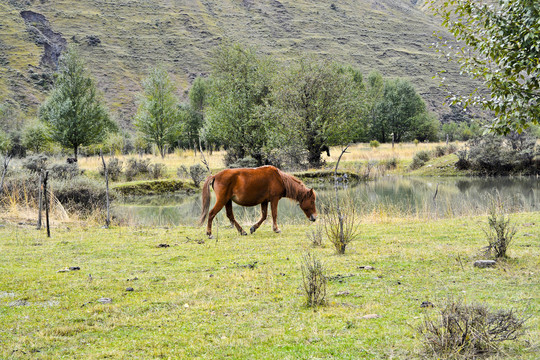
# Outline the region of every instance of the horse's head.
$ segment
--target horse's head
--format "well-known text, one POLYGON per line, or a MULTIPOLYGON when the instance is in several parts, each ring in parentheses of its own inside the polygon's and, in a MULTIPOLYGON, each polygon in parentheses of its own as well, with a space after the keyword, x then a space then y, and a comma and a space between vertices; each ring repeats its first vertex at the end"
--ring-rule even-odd
POLYGON ((317 218, 317 212, 315 203, 316 199, 316 195, 312 188, 310 189, 299 203, 300 208, 302 209, 306 216, 310 221, 315 221, 317 218))

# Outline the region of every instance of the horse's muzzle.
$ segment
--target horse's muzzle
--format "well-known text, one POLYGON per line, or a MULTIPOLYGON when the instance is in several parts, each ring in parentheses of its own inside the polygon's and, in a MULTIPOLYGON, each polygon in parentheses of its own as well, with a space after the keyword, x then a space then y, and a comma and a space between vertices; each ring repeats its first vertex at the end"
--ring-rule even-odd
POLYGON ((316 215, 312 214, 309 218, 309 220, 313 222, 316 221, 317 217, 316 215))

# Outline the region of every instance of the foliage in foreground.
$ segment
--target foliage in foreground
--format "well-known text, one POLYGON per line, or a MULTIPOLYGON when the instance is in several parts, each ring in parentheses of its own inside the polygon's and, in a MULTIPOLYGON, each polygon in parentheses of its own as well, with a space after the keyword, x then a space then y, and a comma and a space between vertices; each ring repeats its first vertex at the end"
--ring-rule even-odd
POLYGON ((436 356, 436 357, 469 359, 481 355, 497 353, 500 342, 515 340, 524 334, 524 325, 526 320, 517 316, 513 310, 503 310, 493 311, 483 304, 476 304, 468 305, 463 302, 449 299, 440 310, 439 316, 436 320, 426 316, 418 331, 421 336, 426 352, 436 356))
POLYGON ((488 209, 488 223, 484 230, 484 232, 488 241, 488 245, 485 249, 486 256, 492 256, 496 258, 504 258, 508 255, 506 253, 517 231, 517 227, 506 212, 504 208, 504 204, 499 194, 498 194, 490 199, 490 203, 488 209))

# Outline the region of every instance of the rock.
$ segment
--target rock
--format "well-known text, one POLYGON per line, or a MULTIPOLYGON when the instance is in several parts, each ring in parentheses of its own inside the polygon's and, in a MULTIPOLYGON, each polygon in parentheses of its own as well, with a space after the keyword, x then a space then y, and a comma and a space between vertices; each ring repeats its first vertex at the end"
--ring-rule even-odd
POLYGON ((72 266, 74 267, 69 267, 70 272, 71 271, 75 271, 80 270, 80 267, 76 266, 72 266))
POLYGON ((432 303, 428 301, 423 301, 420 306, 421 308, 432 307, 434 306, 433 303, 432 303))
POLYGON ((17 300, 10 303, 9 304, 10 307, 24 306, 28 306, 29 304, 27 300, 17 300))
POLYGON ((368 314, 361 317, 363 319, 369 319, 380 318, 381 316, 377 314, 368 314))
POLYGON ((161 248, 167 248, 171 246, 169 244, 161 243, 163 244, 159 244, 158 247, 161 248))
POLYGON ((56 272, 58 273, 69 272, 69 269, 65 268, 67 269, 61 269, 56 272))
POLYGON ((478 260, 474 262, 474 267, 483 268, 493 267, 496 265, 496 261, 494 260, 478 260))
POLYGON ((108 304, 112 303, 112 299, 110 298, 101 298, 96 301, 102 304, 108 304))
POLYGON ((339 291, 341 292, 337 292, 336 295, 337 296, 345 296, 350 295, 350 292, 348 291, 339 291))
POLYGON ((376 269, 372 266, 367 265, 365 266, 361 266, 357 267, 360 269, 367 270, 374 270, 376 269))
POLYGON ((134 290, 134 288, 132 287, 127 287, 126 290, 128 292, 133 292, 134 290))

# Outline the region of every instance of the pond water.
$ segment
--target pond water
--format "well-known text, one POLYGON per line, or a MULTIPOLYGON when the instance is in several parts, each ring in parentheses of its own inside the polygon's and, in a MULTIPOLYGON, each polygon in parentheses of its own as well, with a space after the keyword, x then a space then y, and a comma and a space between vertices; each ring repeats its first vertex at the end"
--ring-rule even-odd
MULTIPOLYGON (((342 201, 350 200, 361 216, 415 216, 421 218, 437 218, 467 215, 485 214, 490 197, 499 194, 508 210, 513 212, 536 211, 540 208, 540 179, 533 177, 460 178, 384 177, 373 181, 351 185, 340 186, 337 191, 342 201)), ((135 225, 166 226, 177 225, 196 225, 201 209, 200 193, 192 196, 180 195, 165 195, 127 198, 116 202, 113 208, 113 215, 123 222, 135 225)), ((295 202, 283 198, 279 203, 278 214, 278 223, 309 223, 295 202)), ((325 183, 306 183, 317 191, 319 213, 326 205, 335 201, 335 192, 333 184, 325 183)), ((241 225, 255 223, 260 216, 260 207, 246 208, 235 205, 234 210, 235 216, 241 225)), ((228 224, 224 209, 216 217, 221 224, 228 224)), ((270 212, 267 222, 271 221, 270 212)))

